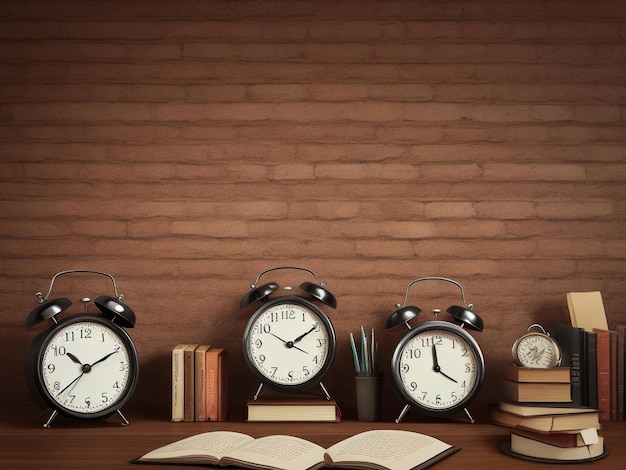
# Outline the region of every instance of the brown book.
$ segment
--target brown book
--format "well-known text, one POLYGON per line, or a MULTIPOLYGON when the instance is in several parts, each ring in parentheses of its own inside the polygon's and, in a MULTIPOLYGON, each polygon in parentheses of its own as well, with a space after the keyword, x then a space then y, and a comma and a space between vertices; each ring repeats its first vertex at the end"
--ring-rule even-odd
POLYGON ((512 365, 508 365, 505 369, 504 377, 509 380, 517 382, 564 383, 570 383, 570 367, 536 368, 520 367, 512 365))
POLYGON ((605 422, 610 421, 610 398, 611 380, 610 375, 611 369, 610 362, 610 334, 608 330, 599 329, 595 328, 593 331, 596 333, 597 343, 596 341, 597 359, 597 383, 598 407, 600 410, 600 421, 605 422))
POLYGON ((179 344, 172 349, 172 360, 171 369, 172 375, 171 379, 172 383, 171 418, 173 422, 183 421, 184 417, 184 350, 187 345, 185 344, 179 344))
POLYGON ((425 469, 451 455, 460 449, 428 435, 398 429, 382 430, 365 431, 342 440, 326 449, 312 442, 295 436, 285 435, 269 435, 257 438, 242 433, 229 431, 213 431, 192 436, 154 450, 133 461, 133 463, 141 463, 229 465, 249 469, 299 470, 314 470, 325 467, 353 468, 379 470, 402 470, 425 469), (385 452, 372 453, 367 450, 379 448, 385 442, 385 452))
POLYGON ((284 422, 288 421, 297 422, 341 422, 341 414, 338 405, 334 399, 299 397, 290 397, 288 398, 269 398, 253 400, 248 400, 247 405, 248 416, 246 421, 253 422, 284 422))
POLYGON ((195 404, 195 421, 207 421, 206 406, 206 354, 210 347, 209 345, 199 345, 195 351, 195 392, 194 396, 195 404))
POLYGON ((618 378, 618 359, 617 361, 618 336, 617 331, 609 330, 610 340, 610 421, 617 421, 618 411, 618 386, 617 382, 618 378))
POLYGON ((618 408, 618 421, 621 421, 625 419, 624 412, 625 414, 625 394, 626 382, 625 366, 626 344, 626 325, 617 325, 618 340, 617 363, 617 373, 618 381, 617 379, 618 392, 617 390, 618 402, 617 406, 618 408))
POLYGON ((571 388, 569 383, 545 383, 531 382, 525 383, 508 380, 504 380, 501 389, 502 398, 509 401, 527 403, 539 402, 544 403, 549 402, 568 403, 572 401, 571 394, 571 388))
POLYGON ((195 372, 195 350, 198 345, 196 344, 188 344, 184 350, 184 421, 194 421, 195 415, 194 407, 195 403, 195 384, 194 380, 195 372))
POLYGON ((225 348, 212 348, 207 351, 206 358, 206 412, 208 421, 225 421, 227 418, 227 399, 226 352, 225 348))
POLYGON ((511 433, 511 451, 518 454, 539 459, 543 459, 557 461, 568 461, 572 462, 579 461, 589 461, 604 455, 603 437, 599 436, 597 441, 593 444, 577 447, 561 447, 552 445, 516 434, 511 433))
POLYGON ((564 431, 541 431, 523 427, 524 426, 513 427, 512 433, 552 445, 560 447, 578 447, 586 445, 597 439, 598 436, 596 428, 589 428, 580 430, 564 431))
POLYGON ((556 408, 552 409, 544 407, 539 407, 544 414, 520 414, 503 409, 497 405, 492 405, 489 409, 490 420, 494 424, 512 428, 519 426, 541 431, 567 431, 594 428, 599 429, 600 425, 598 415, 598 411, 586 408, 568 409, 572 412, 560 412, 566 410, 566 408, 556 408), (556 411, 554 414, 547 412, 550 410, 556 411))

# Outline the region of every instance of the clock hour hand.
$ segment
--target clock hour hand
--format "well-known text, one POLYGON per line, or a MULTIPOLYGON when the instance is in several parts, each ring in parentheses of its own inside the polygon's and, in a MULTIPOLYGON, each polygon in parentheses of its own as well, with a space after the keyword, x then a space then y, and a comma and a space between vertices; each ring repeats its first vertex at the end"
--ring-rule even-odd
POLYGON ((82 365, 82 363, 76 356, 69 352, 66 352, 66 356, 68 356, 74 363, 82 365))

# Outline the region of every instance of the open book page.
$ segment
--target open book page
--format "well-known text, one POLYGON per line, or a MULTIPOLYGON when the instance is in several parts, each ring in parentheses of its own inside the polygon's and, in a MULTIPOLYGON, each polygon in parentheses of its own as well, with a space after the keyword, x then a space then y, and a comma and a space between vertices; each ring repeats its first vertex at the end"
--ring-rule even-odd
POLYGON ((221 465, 236 465, 258 469, 281 470, 306 470, 318 468, 324 465, 324 448, 314 443, 297 437, 285 435, 273 435, 258 438, 249 444, 234 450, 222 459, 221 465))
POLYGON ((208 464, 218 464, 220 459, 225 455, 234 449, 255 440, 252 437, 242 433, 227 431, 214 431, 195 435, 153 450, 137 460, 143 462, 199 463, 208 464))
POLYGON ((373 430, 361 433, 346 439, 328 448, 326 452, 326 459, 328 463, 338 467, 353 468, 365 468, 399 470, 407 470, 416 468, 445 452, 459 450, 433 437, 413 432, 400 430, 373 430))

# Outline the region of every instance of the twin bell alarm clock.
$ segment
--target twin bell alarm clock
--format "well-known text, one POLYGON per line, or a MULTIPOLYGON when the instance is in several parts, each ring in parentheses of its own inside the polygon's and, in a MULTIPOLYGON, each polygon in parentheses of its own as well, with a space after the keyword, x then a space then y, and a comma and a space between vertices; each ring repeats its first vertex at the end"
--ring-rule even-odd
POLYGON ((41 292, 36 294, 40 305, 30 312, 27 318, 27 326, 31 327, 50 320, 51 326, 37 336, 29 348, 26 364, 26 383, 33 397, 42 407, 53 411, 44 425, 47 429, 58 414, 78 420, 92 420, 103 419, 117 413, 125 426, 128 422, 120 410, 132 395, 137 384, 139 365, 136 349, 126 330, 135 326, 135 313, 123 302, 124 296, 118 293, 114 278, 109 274, 97 271, 79 270, 58 272, 52 279, 48 293, 44 297, 41 292), (100 314, 89 313, 90 298, 84 297, 80 299, 84 306, 84 311, 61 319, 59 315, 73 304, 67 297, 48 300, 56 280, 61 276, 79 273, 96 274, 108 277, 113 283, 115 297, 104 295, 97 297, 93 302, 100 314))
POLYGON ((245 362, 261 382, 253 398, 257 399, 264 385, 281 392, 293 392, 318 384, 328 400, 330 396, 322 382, 322 378, 333 362, 336 348, 336 339, 334 327, 329 317, 316 302, 335 309, 338 304, 334 296, 311 270, 293 266, 281 266, 266 270, 260 273, 251 285, 251 290, 242 297, 240 303, 241 309, 253 304, 260 304, 252 314, 244 330, 242 345, 245 362), (294 295, 290 286, 285 287, 286 294, 270 297, 280 288, 276 282, 270 282, 259 285, 260 278, 267 273, 281 269, 302 270, 311 274, 317 282, 306 281, 299 285, 299 294, 294 295))
POLYGON ((405 405, 395 422, 400 422, 409 409, 426 416, 437 417, 447 417, 463 410, 472 424, 474 420, 468 410, 468 406, 477 396, 484 381, 485 369, 484 356, 477 342, 465 328, 482 332, 483 324, 481 319, 473 310, 473 306, 466 302, 463 287, 456 280, 440 277, 423 277, 412 280, 406 287, 404 302, 396 305, 396 310, 388 316, 385 327, 390 328, 400 325, 405 325, 410 329, 400 340, 393 352, 390 369, 392 384, 397 394, 405 405), (409 321, 417 317, 422 310, 415 306, 406 306, 410 287, 422 281, 441 281, 454 284, 460 289, 463 302, 462 306, 455 305, 448 307, 447 312, 456 323, 438 320, 440 309, 433 309, 435 319, 423 322, 415 327, 410 326, 409 321))

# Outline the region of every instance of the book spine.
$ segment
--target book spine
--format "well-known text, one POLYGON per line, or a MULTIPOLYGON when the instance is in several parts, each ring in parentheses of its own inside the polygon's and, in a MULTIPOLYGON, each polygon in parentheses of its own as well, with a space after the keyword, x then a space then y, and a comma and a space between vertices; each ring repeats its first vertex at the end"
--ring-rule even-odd
POLYGON ((605 422, 610 421, 610 340, 608 330, 594 329, 597 336, 597 379, 598 401, 598 407, 600 410, 600 421, 605 422))
POLYGON ((598 408, 597 371, 597 337, 595 332, 585 332, 586 349, 585 354, 586 380, 586 399, 584 404, 592 408, 598 408))
POLYGON ((172 351, 172 399, 171 420, 174 422, 182 421, 184 417, 184 374, 183 376, 184 366, 183 347, 177 346, 172 351))
POLYGON ((195 392, 194 396, 195 404, 195 421, 206 421, 206 383, 205 374, 206 356, 207 346, 201 346, 196 349, 195 356, 195 392))
POLYGON ((195 414, 194 410, 195 398, 194 399, 195 389, 194 375, 195 369, 194 359, 195 353, 195 348, 187 348, 184 352, 184 421, 194 421, 195 414))
POLYGON ((570 377, 572 406, 581 406, 586 404, 586 396, 584 392, 584 388, 586 382, 584 361, 585 356, 584 352, 585 348, 584 330, 581 328, 573 327, 569 325, 556 325, 553 330, 553 336, 561 347, 563 356, 562 365, 570 367, 570 377))

